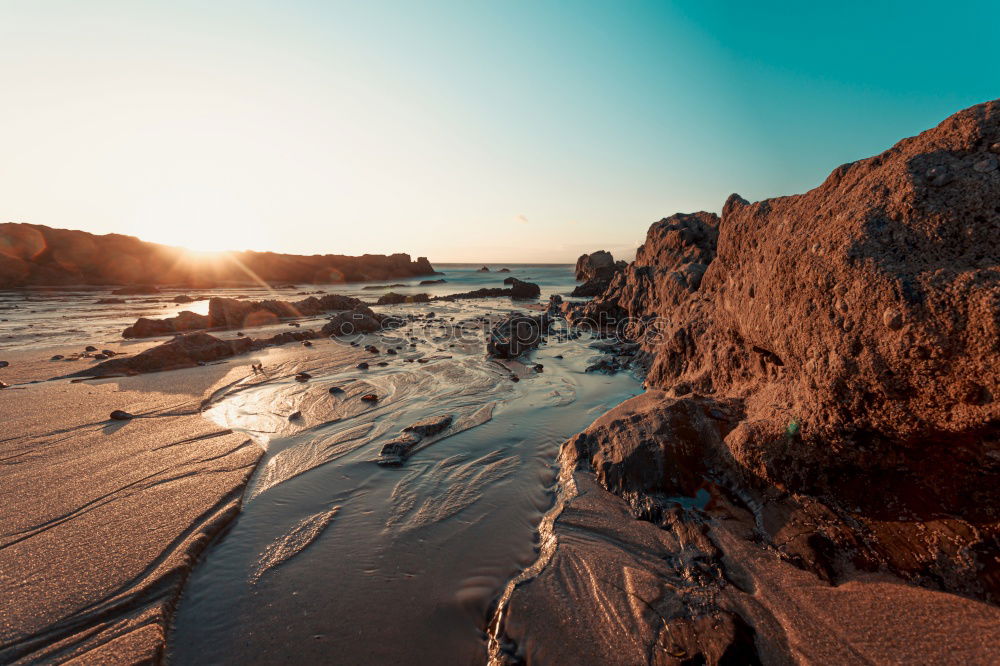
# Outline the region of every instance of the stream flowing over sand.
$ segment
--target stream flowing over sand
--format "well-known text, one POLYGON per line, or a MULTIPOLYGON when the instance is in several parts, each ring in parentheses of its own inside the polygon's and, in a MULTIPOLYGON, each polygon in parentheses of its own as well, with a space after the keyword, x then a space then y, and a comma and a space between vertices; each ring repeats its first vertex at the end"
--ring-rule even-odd
MULTIPOLYGON (((241 513, 229 530, 208 549, 187 580, 168 640, 168 661, 178 664, 281 660, 292 649, 302 661, 333 660, 339 663, 483 663, 486 657, 485 631, 492 605, 508 581, 537 558, 536 530, 553 501, 560 444, 615 404, 642 391, 638 381, 626 372, 615 376, 583 372, 598 354, 588 337, 561 340, 555 335, 533 355, 532 362, 544 364, 541 373, 518 363, 501 364, 485 358, 482 318, 524 308, 506 298, 482 300, 401 305, 381 311, 420 317, 405 327, 357 340, 378 347, 368 369, 265 366, 267 381, 232 385, 215 396, 205 416, 219 425, 247 435, 266 451, 245 493, 241 513), (374 462, 383 443, 422 418, 449 414, 455 422, 441 434, 425 438, 402 467, 381 467, 374 462), (427 362, 404 362, 416 338, 427 362), (305 370, 313 377, 307 382, 295 381, 293 373, 305 370), (377 404, 361 402, 361 394, 378 394, 377 404)), ((574 282, 570 268, 561 267, 518 267, 512 274, 541 284, 543 292, 568 294, 574 282)), ((497 283, 504 275, 445 269, 448 293, 497 283)))

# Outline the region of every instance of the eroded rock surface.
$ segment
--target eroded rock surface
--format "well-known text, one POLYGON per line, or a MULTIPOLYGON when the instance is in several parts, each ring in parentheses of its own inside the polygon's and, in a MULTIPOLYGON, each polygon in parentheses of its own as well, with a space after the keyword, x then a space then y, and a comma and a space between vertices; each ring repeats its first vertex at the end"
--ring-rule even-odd
POLYGON ((636 257, 592 303, 565 306, 569 320, 586 320, 640 343, 649 364, 647 384, 655 389, 613 410, 563 448, 563 500, 550 533, 559 544, 509 589, 495 625, 494 662, 569 663, 600 654, 604 663, 839 663, 933 661, 996 662, 1000 655, 1000 402, 1000 172, 990 167, 1000 146, 1000 101, 970 108, 874 157, 837 168, 821 186, 805 194, 750 203, 733 194, 719 217, 711 213, 678 214, 654 224, 636 257))

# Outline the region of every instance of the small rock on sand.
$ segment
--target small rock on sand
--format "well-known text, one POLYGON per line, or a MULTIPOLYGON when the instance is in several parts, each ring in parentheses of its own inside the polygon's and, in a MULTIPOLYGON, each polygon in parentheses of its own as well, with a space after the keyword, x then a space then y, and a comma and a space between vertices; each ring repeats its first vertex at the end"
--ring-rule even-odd
POLYGON ((312 377, 309 373, 305 372, 299 372, 295 377, 296 381, 302 382, 306 382, 312 377))
POLYGON ((377 395, 373 394, 366 394, 361 396, 361 400, 367 402, 376 402, 380 399, 377 395))
POLYGON ((110 420, 123 421, 128 421, 136 417, 130 413, 123 410, 114 410, 110 415, 110 420))

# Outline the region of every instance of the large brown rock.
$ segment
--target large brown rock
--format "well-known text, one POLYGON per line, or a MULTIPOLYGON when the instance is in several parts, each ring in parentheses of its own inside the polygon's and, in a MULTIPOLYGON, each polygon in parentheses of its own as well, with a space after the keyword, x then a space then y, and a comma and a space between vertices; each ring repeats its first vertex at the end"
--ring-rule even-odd
POLYGON ((647 379, 651 385, 681 394, 693 391, 746 399, 749 418, 767 422, 773 434, 793 427, 813 459, 822 451, 838 459, 877 446, 946 446, 948 438, 980 438, 1000 416, 1000 336, 1000 172, 994 167, 1000 134, 1000 102, 990 102, 956 114, 934 129, 901 142, 883 154, 838 168, 821 186, 805 194, 750 204, 734 194, 726 203, 720 224, 710 214, 675 216, 654 225, 636 260, 595 303, 588 314, 603 312, 620 320, 647 321, 645 345, 656 357, 647 379))
POLYGON ((590 254, 581 255, 577 260, 575 272, 577 280, 585 283, 576 287, 571 295, 575 297, 584 297, 597 296, 606 290, 614 277, 626 267, 626 262, 622 261, 615 262, 612 253, 601 250, 590 254))

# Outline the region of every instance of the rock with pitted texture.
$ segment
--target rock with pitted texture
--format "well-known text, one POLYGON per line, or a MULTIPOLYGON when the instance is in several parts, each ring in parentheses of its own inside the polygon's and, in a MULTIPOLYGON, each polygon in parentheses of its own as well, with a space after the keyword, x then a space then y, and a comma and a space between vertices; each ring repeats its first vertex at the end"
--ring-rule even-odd
POLYGON ((608 287, 614 276, 623 270, 627 264, 623 261, 616 262, 610 252, 601 250, 590 254, 584 254, 578 258, 575 271, 577 280, 585 283, 576 287, 571 295, 575 297, 586 297, 595 296, 603 292, 608 287))
POLYGON ((804 194, 751 203, 734 194, 726 201, 720 218, 711 213, 672 216, 653 225, 636 258, 593 302, 568 309, 567 317, 595 319, 640 343, 650 365, 646 382, 653 390, 610 411, 563 449, 562 501, 550 540, 559 544, 538 574, 518 584, 498 611, 493 645, 526 661, 570 662, 598 655, 608 663, 837 662, 863 658, 875 662, 961 660, 988 664, 1000 659, 1000 639, 974 639, 973 617, 1000 618, 1000 241, 1000 178, 992 147, 1000 142, 1000 100, 972 107, 874 157, 839 167, 819 187, 804 194), (573 622, 559 620, 566 605, 574 607, 573 622), (946 628, 927 641, 928 628, 940 622, 946 628), (838 625, 835 640, 815 627, 838 625))
POLYGON ((533 316, 516 313, 512 313, 494 325, 491 329, 487 343, 487 351, 488 355, 496 358, 513 359, 528 351, 537 347, 547 334, 552 321, 547 313, 533 316))

